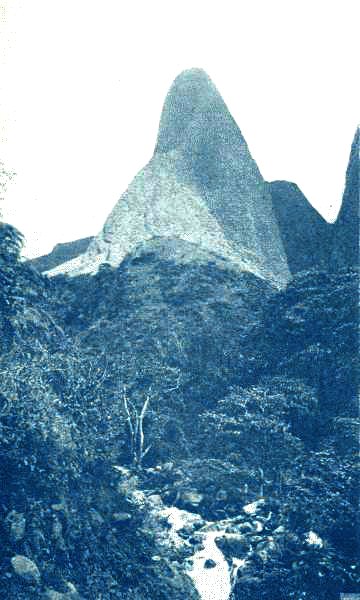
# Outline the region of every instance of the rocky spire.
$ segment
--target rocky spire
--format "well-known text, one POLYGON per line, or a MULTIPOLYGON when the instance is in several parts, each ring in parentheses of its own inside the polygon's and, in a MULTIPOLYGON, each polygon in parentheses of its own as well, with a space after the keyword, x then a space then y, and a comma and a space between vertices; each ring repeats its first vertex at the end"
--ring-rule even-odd
POLYGON ((158 237, 185 240, 229 259, 244 269, 271 281, 281 287, 287 282, 290 276, 279 230, 273 211, 270 193, 239 129, 214 85, 203 70, 191 69, 180 74, 174 82, 167 96, 162 113, 155 152, 149 163, 135 178, 114 208, 101 231, 81 258, 59 267, 51 273, 68 271, 73 274, 95 271, 103 261, 115 266, 140 243, 158 237))
POLYGON ((337 219, 333 227, 331 266, 333 268, 339 268, 349 266, 359 266, 359 229, 360 179, 360 128, 358 128, 355 134, 351 149, 349 161, 346 176, 345 188, 343 196, 341 208, 337 219))

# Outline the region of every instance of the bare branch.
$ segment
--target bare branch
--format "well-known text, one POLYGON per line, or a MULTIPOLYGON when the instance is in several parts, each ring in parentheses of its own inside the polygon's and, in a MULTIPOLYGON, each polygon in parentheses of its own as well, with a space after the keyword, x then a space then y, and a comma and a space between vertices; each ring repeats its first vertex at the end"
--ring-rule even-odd
POLYGON ((131 415, 128 407, 128 403, 126 393, 126 391, 124 387, 123 397, 123 401, 124 407, 127 417, 127 419, 130 431, 131 439, 133 439, 134 434, 133 423, 132 425, 131 415))
POLYGON ((124 385, 122 396, 123 404, 129 429, 131 448, 131 452, 133 464, 141 468, 142 461, 152 446, 150 444, 144 451, 144 438, 145 440, 143 424, 150 400, 150 393, 146 398, 141 409, 140 414, 134 404, 128 399, 125 386, 124 385))
POLYGON ((152 447, 151 443, 145 450, 142 455, 142 458, 144 458, 147 454, 151 448, 152 447))
POLYGON ((142 420, 143 420, 147 410, 150 401, 150 397, 149 395, 147 396, 141 411, 140 418, 142 420))

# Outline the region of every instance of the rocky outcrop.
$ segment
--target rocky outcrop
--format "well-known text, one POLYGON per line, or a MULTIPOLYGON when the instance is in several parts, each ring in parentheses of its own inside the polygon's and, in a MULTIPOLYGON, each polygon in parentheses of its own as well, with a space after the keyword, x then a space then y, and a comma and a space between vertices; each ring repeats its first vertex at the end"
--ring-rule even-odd
POLYGON ((259 170, 238 127, 217 90, 204 71, 195 68, 181 73, 171 87, 163 108, 155 152, 149 163, 138 173, 109 216, 101 232, 95 237, 56 246, 51 254, 31 261, 36 268, 50 275, 95 273, 103 262, 116 267, 140 245, 155 238, 184 240, 197 245, 200 249, 213 252, 236 263, 240 268, 270 281, 282 288, 296 272, 311 270, 334 270, 359 264, 359 130, 357 130, 352 146, 341 210, 335 224, 328 223, 312 206, 295 183, 284 181, 264 182, 259 170))
POLYGON ((360 188, 359 184, 360 174, 360 129, 357 129, 352 145, 346 176, 346 180, 342 203, 340 211, 336 221, 332 227, 332 247, 330 267, 334 270, 345 267, 359 266, 359 244, 360 240, 359 231, 359 220, 360 188))
POLYGON ((331 249, 331 225, 315 210, 295 183, 284 181, 272 181, 269 185, 274 211, 277 221, 291 274, 293 275, 301 271, 307 271, 313 269, 327 271, 331 249))
POLYGON ((95 238, 91 237, 85 238, 69 242, 56 244, 52 251, 46 255, 31 259, 28 262, 40 272, 48 271, 55 268, 65 262, 73 259, 84 253, 87 249, 90 243, 95 238))
POLYGON ((359 190, 360 168, 360 132, 358 128, 353 141, 346 176, 346 182, 340 210, 335 223, 328 223, 312 206, 295 183, 284 181, 276 181, 269 183, 273 206, 285 251, 289 268, 292 274, 313 269, 334 271, 359 265, 359 216, 360 194, 359 190))
MULTIPOLYGON (((128 470, 121 467, 115 466, 121 477, 118 487, 119 492, 126 495, 129 501, 138 506, 145 515, 142 531, 151 535, 154 542, 156 553, 150 559, 161 570, 163 581, 171 581, 171 592, 175 594, 177 589, 188 598, 207 600, 229 600, 237 579, 255 571, 257 562, 266 563, 277 549, 277 533, 272 531, 273 526, 271 522, 272 515, 262 498, 242 507, 242 511, 233 517, 214 521, 206 521, 196 512, 200 507, 193 505, 191 510, 180 509, 176 506, 168 506, 163 502, 162 495, 139 489, 140 479, 128 470)), ((148 474, 157 470, 169 472, 170 464, 147 470, 148 474)), ((176 594, 170 598, 179 598, 176 594)))
POLYGON ((20 578, 27 582, 31 584, 38 584, 40 581, 41 575, 36 563, 27 557, 22 555, 15 555, 11 560, 11 564, 14 571, 20 578))
POLYGON ((175 81, 167 96, 161 118, 157 144, 153 157, 146 167, 140 171, 114 208, 100 233, 91 243, 85 254, 50 271, 51 275, 67 272, 73 275, 96 271, 104 261, 115 267, 142 242, 156 237, 181 239, 230 259, 242 268, 275 283, 281 288, 290 277, 280 234, 273 211, 270 193, 239 129, 214 85, 203 70, 193 69, 182 73, 175 81))

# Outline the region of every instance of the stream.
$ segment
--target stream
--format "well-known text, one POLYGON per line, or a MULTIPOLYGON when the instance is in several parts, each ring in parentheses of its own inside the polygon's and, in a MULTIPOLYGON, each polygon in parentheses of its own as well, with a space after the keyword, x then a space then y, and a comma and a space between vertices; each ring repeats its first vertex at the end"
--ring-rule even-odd
MULTIPOLYGON (((215 543, 215 538, 225 534, 224 530, 211 529, 214 524, 207 523, 197 531, 197 535, 201 535, 202 541, 203 549, 196 551, 188 561, 191 565, 186 571, 187 575, 191 578, 202 600, 226 600, 230 597, 231 591, 230 570, 224 555, 215 543), (215 566, 208 568, 205 567, 205 563, 210 560, 214 561, 215 566)), ((178 534, 179 531, 189 526, 202 521, 200 516, 174 507, 170 507, 162 510, 159 516, 166 516, 171 527, 168 534, 170 540, 178 547, 189 543, 178 534)))
POLYGON ((208 531, 203 538, 204 549, 196 552, 192 557, 193 569, 188 572, 202 600, 228 600, 231 593, 231 583, 229 567, 221 551, 215 543, 215 538, 225 533, 223 531, 208 531), (205 567, 206 560, 213 560, 217 565, 209 569, 205 567))
POLYGON ((185 545, 191 546, 190 542, 183 538, 179 533, 186 528, 199 526, 195 533, 201 540, 201 549, 195 551, 193 555, 187 559, 188 567, 185 572, 192 580, 201 600, 229 600, 232 589, 232 583, 236 578, 237 571, 246 565, 245 559, 232 558, 232 567, 230 567, 223 553, 217 545, 215 539, 233 535, 226 533, 225 525, 230 521, 214 522, 204 522, 201 516, 175 507, 162 507, 157 499, 156 503, 159 510, 152 511, 159 520, 166 518, 170 527, 167 531, 167 541, 178 549, 185 545), (208 561, 212 561, 209 566, 208 561))
MULTIPOLYGON (((145 492, 130 486, 128 481, 125 485, 130 500, 144 511, 146 527, 154 533, 157 554, 152 559, 157 561, 162 560, 168 562, 168 556, 175 552, 179 551, 179 560, 174 560, 174 568, 180 576, 184 576, 190 578, 201 600, 229 600, 238 571, 248 565, 246 547, 241 551, 235 551, 236 556, 230 551, 226 557, 215 541, 220 538, 222 542, 236 543, 243 540, 244 536, 241 530, 242 525, 256 532, 262 532, 264 519, 255 513, 264 500, 259 500, 248 505, 242 507, 242 514, 219 521, 206 521, 198 514, 173 506, 166 506, 160 495, 149 491, 145 492), (183 549, 187 555, 183 561, 183 549), (252 523, 248 521, 252 516, 252 523), (189 551, 193 552, 190 557, 189 551)), ((114 467, 119 471, 126 477, 128 471, 120 467, 114 467)))

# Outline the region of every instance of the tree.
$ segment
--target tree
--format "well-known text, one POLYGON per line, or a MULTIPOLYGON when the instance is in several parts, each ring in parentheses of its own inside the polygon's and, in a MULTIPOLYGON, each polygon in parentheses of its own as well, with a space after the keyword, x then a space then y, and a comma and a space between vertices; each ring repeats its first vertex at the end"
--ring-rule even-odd
POLYGON ((127 420, 130 440, 130 444, 133 466, 137 469, 141 469, 143 460, 152 446, 148 445, 145 449, 144 421, 150 400, 150 395, 147 395, 140 412, 138 410, 130 401, 127 396, 125 387, 123 393, 123 404, 127 420))
POLYGON ((295 458, 304 454, 304 443, 301 438, 304 428, 299 427, 302 421, 311 421, 311 414, 316 406, 316 399, 310 389, 298 381, 287 381, 277 378, 265 380, 258 385, 248 388, 234 388, 231 393, 218 403, 214 410, 204 412, 200 418, 199 434, 201 447, 205 454, 224 459, 231 457, 234 462, 249 471, 248 481, 250 493, 254 495, 281 493, 283 481, 291 470, 295 458), (256 474, 255 481, 253 475, 254 470, 256 474))
POLYGON ((342 269, 339 273, 309 272, 300 274, 282 291, 270 300, 265 314, 263 328, 259 335, 263 366, 274 374, 285 374, 289 377, 302 379, 316 389, 325 428, 333 416, 355 417, 358 411, 357 394, 359 375, 357 358, 359 349, 358 330, 358 301, 359 271, 355 269, 342 269))
POLYGON ((12 338, 14 330, 12 320, 15 315, 22 300, 21 296, 22 292, 19 280, 19 275, 21 268, 19 261, 20 253, 23 239, 21 234, 13 227, 7 224, 0 223, 0 328, 2 332, 0 347, 3 350, 8 348, 12 338))
POLYGON ((15 178, 16 174, 16 173, 6 168, 5 164, 1 161, 0 162, 0 202, 4 201, 9 183, 15 178))

